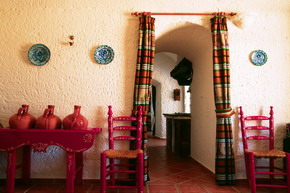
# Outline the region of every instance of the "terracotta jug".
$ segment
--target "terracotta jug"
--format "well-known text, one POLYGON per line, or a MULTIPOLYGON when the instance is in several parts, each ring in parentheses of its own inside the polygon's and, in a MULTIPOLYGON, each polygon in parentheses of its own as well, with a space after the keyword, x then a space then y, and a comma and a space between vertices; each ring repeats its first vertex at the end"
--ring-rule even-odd
POLYGON ((35 126, 36 119, 30 114, 28 113, 29 105, 25 105, 24 103, 20 109, 19 107, 18 113, 10 117, 9 122, 9 127, 13 129, 27 129, 34 128, 35 126))
POLYGON ((39 117, 36 121, 36 129, 60 129, 61 127, 61 120, 58 116, 54 115, 54 110, 55 106, 53 105, 48 105, 48 106, 47 110, 46 108, 42 116, 39 117))
POLYGON ((88 126, 88 120, 82 115, 80 113, 81 106, 74 105, 74 113, 67 116, 63 119, 63 129, 81 130, 86 130, 88 126))

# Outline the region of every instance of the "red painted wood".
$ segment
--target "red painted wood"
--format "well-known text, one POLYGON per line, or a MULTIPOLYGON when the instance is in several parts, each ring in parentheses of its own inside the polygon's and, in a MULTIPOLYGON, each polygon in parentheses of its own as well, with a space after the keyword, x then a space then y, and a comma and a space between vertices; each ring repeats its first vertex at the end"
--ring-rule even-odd
MULTIPOLYGON (((74 179, 76 171, 76 154, 77 156, 77 168, 82 167, 83 165, 81 160, 83 156, 82 153, 93 145, 96 133, 101 132, 101 128, 95 128, 87 130, 59 130, 17 129, 4 129, 0 129, 0 151, 4 152, 8 152, 7 165, 7 172, 6 189, 7 193, 14 193, 14 184, 16 168, 16 150, 24 145, 23 168, 23 177, 24 181, 29 181, 30 175, 30 159, 31 147, 37 152, 46 152, 46 148, 50 145, 55 145, 60 147, 67 152, 67 161, 66 165, 67 173, 66 175, 67 179, 66 192, 70 193, 74 193, 74 179)), ((77 170, 81 173, 76 175, 76 179, 79 184, 82 181, 82 169, 77 170)))
POLYGON ((102 131, 100 128, 95 128, 88 130, 59 130, 61 129, 53 130, 19 129, 10 129, 4 128, 6 129, 0 129, 0 151, 6 151, 13 150, 25 145, 29 145, 32 146, 35 152, 45 152, 47 147, 50 145, 55 145, 60 147, 66 151, 71 152, 80 152, 84 151, 88 149, 93 145, 95 133, 102 131))
MULTIPOLYGON (((125 159, 121 156, 119 158, 118 156, 114 159, 109 159, 107 166, 106 163, 107 156, 106 152, 101 152, 101 163, 100 167, 101 179, 101 193, 105 193, 107 190, 107 188, 136 188, 138 193, 144 193, 144 152, 138 154, 134 164, 129 166, 128 164, 121 164, 115 163, 115 159, 121 160, 125 159), (119 175, 114 175, 120 173, 133 174, 135 175, 134 179, 119 179, 119 175), (123 181, 133 181, 135 184, 131 186, 125 185, 120 185, 116 182, 123 181), (118 166, 122 165, 122 167, 118 166)), ((112 106, 108 106, 108 123, 109 145, 109 149, 115 150, 114 141, 120 140, 124 141, 128 141, 135 140, 136 145, 135 146, 136 149, 141 149, 142 145, 142 108, 140 107, 138 111, 137 117, 126 116, 114 117, 113 116, 112 106), (122 131, 131 131, 136 130, 136 136, 124 136, 122 131), (116 134, 121 131, 122 135, 116 134), (130 123, 135 122, 135 125, 130 123)))
POLYGON ((132 126, 117 126, 112 129, 117 130, 121 130, 119 131, 123 130, 122 131, 128 130, 132 130, 130 131, 135 130, 136 130, 136 127, 132 126))
POLYGON ((245 164, 247 173, 247 177, 251 188, 251 193, 256 193, 258 186, 266 187, 281 188, 288 188, 288 192, 290 192, 290 154, 286 152, 286 168, 281 168, 275 167, 274 159, 278 159, 279 157, 272 158, 271 156, 267 157, 262 157, 269 160, 269 166, 259 166, 256 161, 259 157, 255 156, 253 152, 245 151, 250 149, 248 144, 248 140, 267 140, 269 144, 268 149, 262 149, 259 145, 256 150, 270 150, 274 149, 274 116, 273 108, 271 105, 269 116, 248 116, 244 117, 244 113, 241 106, 240 109, 240 123, 243 141, 244 154, 245 160, 245 164), (269 184, 263 183, 265 184, 257 184, 256 180, 258 179, 257 174, 269 176, 270 182, 269 184), (287 184, 283 185, 275 183, 274 176, 280 176, 278 177, 285 176, 287 179, 287 184), (269 130, 264 132, 261 132, 261 130, 269 130), (248 137, 248 131, 251 134, 248 137), (269 126, 263 126, 267 124, 269 126), (264 135, 259 135, 262 133, 264 135))
POLYGON ((141 153, 139 155, 138 153, 137 168, 138 166, 137 173, 138 171, 137 176, 138 176, 137 179, 138 180, 137 183, 137 192, 139 193, 143 193, 144 191, 144 155, 145 154, 141 153))
POLYGON ((136 117, 121 116, 119 117, 115 117, 114 116, 113 121, 136 121, 137 120, 136 117))
POLYGON ((101 191, 101 193, 105 193, 106 191, 106 176, 107 178, 106 171, 106 155, 105 153, 101 153, 101 160, 100 175, 101 191))
POLYGON ((263 116, 249 116, 245 117, 245 120, 269 120, 269 117, 263 116))
POLYGON ((66 155, 66 191, 67 193, 74 192, 74 179, 75 175, 74 174, 76 165, 75 167, 75 153, 69 152, 67 152, 66 155))
POLYGON ((128 136, 116 136, 118 137, 114 137, 113 140, 136 140, 137 138, 136 137, 128 136))
POLYGON ((269 140, 270 138, 266 136, 250 136, 245 138, 248 140, 269 140))
POLYGON ((269 127, 263 126, 248 126, 250 127, 245 127, 246 130, 269 130, 269 127))
POLYGON ((14 191, 15 180, 16 164, 16 150, 10 150, 12 151, 8 151, 7 164, 7 173, 6 188, 6 192, 9 193, 13 193, 14 191))

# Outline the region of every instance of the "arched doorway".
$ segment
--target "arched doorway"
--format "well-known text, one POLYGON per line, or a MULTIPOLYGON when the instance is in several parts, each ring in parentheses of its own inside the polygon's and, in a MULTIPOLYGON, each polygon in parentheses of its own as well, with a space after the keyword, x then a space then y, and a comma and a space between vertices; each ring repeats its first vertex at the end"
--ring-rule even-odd
MULTIPOLYGON (((210 30, 200 25, 190 23, 186 23, 182 26, 171 30, 156 38, 156 55, 160 52, 170 52, 185 57, 192 62, 194 74, 191 86, 191 157, 203 165, 210 170, 214 172, 215 164, 215 130, 216 125, 214 99, 212 72, 212 43, 210 30)), ((153 78, 154 78, 154 71, 153 78)))
POLYGON ((175 101, 173 95, 174 89, 178 89, 183 90, 183 86, 178 85, 178 82, 170 76, 170 71, 173 70, 176 65, 182 57, 178 56, 173 53, 164 52, 160 52, 155 54, 155 61, 153 79, 152 84, 156 89, 155 96, 153 91, 152 96, 153 101, 152 101, 155 112, 155 132, 153 131, 156 137, 161 138, 166 138, 166 120, 163 114, 166 113, 184 112, 183 99, 182 96, 180 101, 175 101), (154 104, 155 101, 155 106, 154 104))

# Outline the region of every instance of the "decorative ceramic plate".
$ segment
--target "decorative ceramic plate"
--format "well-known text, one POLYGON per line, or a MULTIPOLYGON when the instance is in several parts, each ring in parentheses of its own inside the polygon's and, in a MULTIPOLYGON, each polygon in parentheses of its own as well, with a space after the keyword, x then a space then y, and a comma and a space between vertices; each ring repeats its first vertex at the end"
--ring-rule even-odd
POLYGON ((267 55, 264 51, 260 50, 256 50, 252 52, 251 59, 252 63, 258 66, 264 65, 267 61, 267 55))
POLYGON ((28 54, 28 58, 31 63, 35 65, 40 66, 44 65, 49 61, 50 57, 50 51, 45 45, 41 44, 35 44, 29 49, 28 54))
POLYGON ((114 57, 114 53, 113 49, 109 46, 105 45, 102 45, 100 46, 96 49, 94 53, 94 57, 97 63, 98 62, 100 64, 108 64, 113 61, 114 57))

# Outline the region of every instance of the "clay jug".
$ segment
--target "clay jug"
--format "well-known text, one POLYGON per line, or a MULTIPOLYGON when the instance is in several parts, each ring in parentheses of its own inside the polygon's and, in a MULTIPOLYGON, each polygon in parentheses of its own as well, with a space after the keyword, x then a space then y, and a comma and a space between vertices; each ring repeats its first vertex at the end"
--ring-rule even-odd
POLYGON ((36 121, 36 129, 60 129, 61 127, 61 120, 58 116, 54 115, 54 105, 48 105, 48 106, 47 110, 46 108, 42 116, 39 117, 36 121))
POLYGON ((51 122, 53 127, 51 128, 49 128, 47 129, 51 129, 53 128, 56 129, 61 129, 62 123, 61 119, 57 116, 54 114, 54 110, 55 106, 53 105, 48 105, 48 109, 51 109, 51 113, 49 117, 50 117, 51 121, 50 119, 50 124, 51 122))
POLYGON ((80 113, 81 106, 74 105, 74 113, 67 116, 63 119, 63 129, 81 130, 86 130, 88 126, 88 120, 82 115, 80 113))
POLYGON ((17 114, 14 115, 10 117, 9 122, 9 127, 13 129, 27 129, 34 128, 35 126, 36 119, 30 114, 28 113, 29 105, 22 105, 22 107, 18 110, 17 114))

